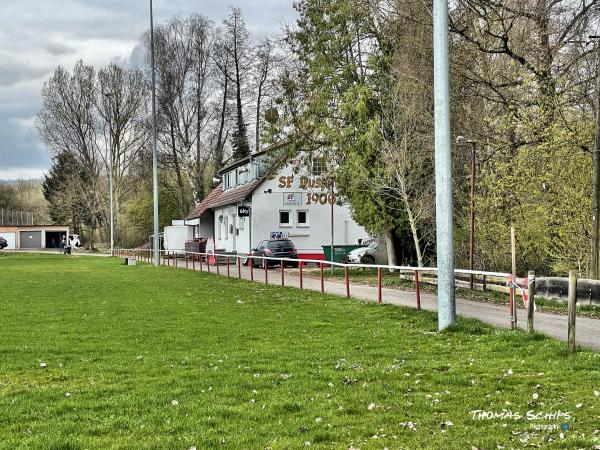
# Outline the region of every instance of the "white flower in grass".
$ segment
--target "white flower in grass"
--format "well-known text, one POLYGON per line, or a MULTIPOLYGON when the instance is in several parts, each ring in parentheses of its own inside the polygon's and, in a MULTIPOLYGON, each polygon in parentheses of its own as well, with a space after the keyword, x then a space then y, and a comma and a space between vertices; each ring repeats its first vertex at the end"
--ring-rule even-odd
POLYGON ((254 378, 259 378, 260 377, 260 373, 254 373, 254 378))
POLYGON ((599 397, 600 397, 600 391, 594 391, 594 396, 599 397))
POLYGON ((290 378, 291 375, 286 373, 284 373, 280 375, 282 379, 286 380, 290 378))
POLYGON ((539 394, 537 393, 533 393, 532 397, 533 397, 534 400, 537 400, 539 398, 539 394))
POLYGON ((179 402, 176 400, 172 400, 171 405, 174 406, 174 407, 179 405, 179 402))
POLYGON ((65 397, 71 397, 72 394, 68 392, 66 392, 65 395, 65 397))
POLYGON ((370 411, 374 410, 376 408, 376 404, 374 403, 370 403, 367 408, 370 411))
POLYGON ((510 376, 514 374, 512 373, 514 373, 512 369, 508 369, 506 373, 505 372, 505 376, 510 376))
POLYGON ((316 423, 321 423, 323 419, 320 417, 316 417, 315 420, 316 423))
POLYGON ((584 405, 581 403, 579 403, 575 405, 575 408, 579 409, 584 405))
POLYGON ((331 388, 335 387, 334 386, 334 384, 330 382, 329 384, 328 382, 328 386, 331 388))
POLYGON ((47 368, 47 364, 44 362, 40 362, 40 368, 44 369, 47 368))
POLYGON ((310 441, 306 441, 305 440, 304 445, 308 447, 309 446, 311 445, 310 441))

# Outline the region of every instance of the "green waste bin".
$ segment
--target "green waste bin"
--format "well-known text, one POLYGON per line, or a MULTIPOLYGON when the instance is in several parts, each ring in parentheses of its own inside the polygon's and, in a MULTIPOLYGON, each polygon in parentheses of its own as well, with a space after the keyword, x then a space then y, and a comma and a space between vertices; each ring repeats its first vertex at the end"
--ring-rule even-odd
POLYGON ((322 247, 324 251, 325 259, 327 261, 331 261, 335 262, 344 263, 348 254, 353 250, 359 248, 364 247, 359 245, 334 245, 333 248, 334 252, 332 260, 331 255, 331 245, 323 245, 322 247))

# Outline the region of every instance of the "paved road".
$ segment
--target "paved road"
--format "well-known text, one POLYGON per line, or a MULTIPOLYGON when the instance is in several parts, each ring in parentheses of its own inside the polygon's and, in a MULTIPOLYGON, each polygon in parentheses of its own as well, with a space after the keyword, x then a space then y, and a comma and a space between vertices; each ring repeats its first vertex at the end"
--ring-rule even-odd
MULTIPOLYGON (((498 327, 506 328, 510 326, 508 310, 506 306, 457 298, 456 305, 458 314, 464 317, 475 318, 498 327)), ((535 315, 535 330, 564 341, 567 340, 567 316, 538 312, 535 315)), ((577 320, 577 344, 600 352, 600 319, 580 317, 577 320)), ((416 300, 415 293, 394 288, 382 288, 382 303, 416 308, 416 300)), ((353 298, 376 302, 378 297, 376 287, 359 284, 350 284, 350 294, 353 298)), ((326 293, 342 296, 346 296, 346 287, 343 282, 337 281, 325 280, 324 289, 326 293)), ((426 310, 437 311, 437 295, 421 292, 421 307, 426 310)), ((304 276, 303 281, 303 288, 308 290, 321 291, 320 277, 304 276)), ((281 272, 280 268, 271 268, 268 272, 268 284, 282 285, 281 272)), ((300 277, 294 273, 285 273, 285 286, 300 288, 300 277)), ((265 283, 265 269, 254 268, 253 273, 255 282, 265 283)), ((518 322, 519 328, 526 328, 526 318, 523 310, 519 310, 520 316, 518 322)), ((250 268, 241 266, 241 278, 251 280, 250 268)), ((238 277, 238 271, 233 259, 229 270, 230 277, 238 277)), ((227 267, 222 264, 219 268, 219 275, 227 276, 227 267)), ((177 268, 185 268, 185 261, 177 260, 177 268)), ((173 266, 175 260, 163 261, 163 264, 173 266)), ((205 272, 208 268, 204 262, 201 266, 205 272)), ((199 263, 195 262, 195 270, 200 270, 199 263)), ((217 268, 213 266, 211 272, 217 274, 217 268)), ((188 268, 192 270, 192 263, 188 262, 188 268)))

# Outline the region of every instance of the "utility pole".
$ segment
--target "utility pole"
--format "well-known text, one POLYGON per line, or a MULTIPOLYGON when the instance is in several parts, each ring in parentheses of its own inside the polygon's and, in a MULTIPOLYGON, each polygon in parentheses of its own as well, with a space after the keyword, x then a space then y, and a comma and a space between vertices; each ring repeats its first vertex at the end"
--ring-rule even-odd
POLYGON ((152 126, 153 136, 152 140, 153 150, 153 203, 154 253, 154 262, 155 266, 160 266, 160 243, 159 234, 158 183, 157 145, 157 130, 156 107, 156 83, 154 49, 154 31, 153 8, 153 1, 150 0, 150 26, 151 48, 151 58, 152 90, 152 126))
POLYGON ((111 99, 113 94, 109 92, 103 92, 103 94, 107 99, 109 103, 109 112, 108 110, 109 118, 109 153, 108 157, 109 175, 109 190, 110 212, 110 253, 112 257, 114 254, 114 228, 113 185, 113 147, 112 124, 112 103, 111 99))
POLYGON ((450 90, 449 81, 448 9, 447 0, 434 0, 433 7, 434 81, 435 116, 435 163, 436 185, 436 224, 438 275, 438 329, 442 330, 456 322, 453 231, 453 208, 451 166, 450 90))
MULTIPOLYGON (((599 245, 600 241, 600 226, 598 214, 599 212, 600 198, 600 70, 598 70, 596 84, 596 127, 595 142, 593 152, 593 180, 592 211, 591 265, 590 276, 591 279, 598 279, 600 276, 600 253, 599 245)), ((600 43, 596 43, 596 47, 598 66, 600 68, 600 43)), ((600 36, 590 35, 590 40, 599 40, 600 36)))

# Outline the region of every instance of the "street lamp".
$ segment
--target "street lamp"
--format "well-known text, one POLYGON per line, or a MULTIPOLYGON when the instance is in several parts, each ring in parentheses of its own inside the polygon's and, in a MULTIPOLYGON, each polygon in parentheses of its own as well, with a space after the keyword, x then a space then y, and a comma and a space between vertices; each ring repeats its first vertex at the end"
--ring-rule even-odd
MULTIPOLYGON (((471 145, 471 178, 470 207, 470 231, 469 254, 469 270, 474 271, 474 250, 475 240, 474 236, 475 230, 475 192, 476 170, 476 141, 468 139, 463 136, 458 136, 456 140, 456 144, 462 146, 467 145, 471 145)), ((474 275, 470 273, 470 289, 473 290, 474 286, 474 275)))
POLYGON ((108 110, 109 128, 109 153, 108 157, 109 167, 109 186, 110 208, 110 252, 111 256, 114 255, 114 219, 113 196, 113 148, 112 125, 112 104, 111 99, 113 94, 109 92, 103 92, 103 95, 107 98, 109 111, 108 110))
POLYGON ((154 251, 155 267, 160 265, 159 215, 158 202, 158 174, 157 151, 157 131, 156 108, 156 82, 154 54, 154 31, 153 8, 153 1, 150 0, 150 27, 151 63, 152 85, 152 125, 153 137, 152 141, 153 149, 153 207, 154 251))

